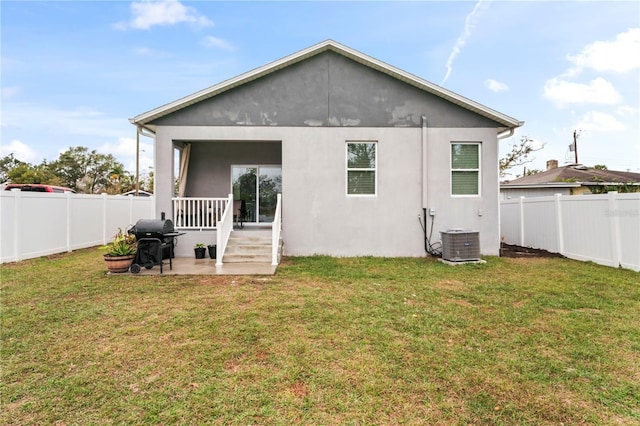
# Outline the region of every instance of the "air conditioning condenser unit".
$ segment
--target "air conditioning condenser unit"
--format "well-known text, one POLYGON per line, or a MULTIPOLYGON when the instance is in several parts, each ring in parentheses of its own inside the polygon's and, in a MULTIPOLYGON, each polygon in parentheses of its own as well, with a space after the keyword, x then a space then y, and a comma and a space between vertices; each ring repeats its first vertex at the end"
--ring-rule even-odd
POLYGON ((446 231, 441 231, 442 251, 442 259, 451 262, 458 262, 477 261, 481 260, 479 237, 480 232, 462 229, 451 229, 446 231))

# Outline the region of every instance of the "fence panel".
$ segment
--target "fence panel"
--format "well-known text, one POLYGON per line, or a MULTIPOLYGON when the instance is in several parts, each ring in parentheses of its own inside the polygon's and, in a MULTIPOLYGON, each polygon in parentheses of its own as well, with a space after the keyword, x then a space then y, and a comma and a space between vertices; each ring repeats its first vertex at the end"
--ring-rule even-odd
POLYGON ((613 206, 608 212, 612 219, 617 221, 617 230, 615 224, 613 232, 617 232, 621 236, 618 247, 620 254, 620 263, 622 267, 630 269, 639 270, 640 260, 640 198, 631 196, 632 194, 622 194, 617 200, 617 205, 613 206))
POLYGON ((590 261, 609 266, 626 268, 640 271, 640 193, 620 194, 613 192, 608 194, 594 195, 541 197, 525 198, 501 201, 501 239, 506 243, 541 249, 559 253, 573 259, 590 261))
POLYGON ((609 221, 606 215, 608 203, 606 197, 598 196, 567 196, 562 199, 562 219, 564 234, 564 256, 580 260, 591 260, 598 263, 613 266, 614 259, 611 250, 611 236, 609 221))
POLYGON ((154 218, 154 197, 130 197, 102 195, 42 193, 13 191, 0 191, 0 263, 15 261, 105 244, 116 232, 119 227, 124 230, 142 218, 154 218))
POLYGON ((70 195, 71 206, 69 214, 70 218, 70 250, 74 250, 104 244, 102 225, 98 227, 96 218, 102 218, 103 214, 103 204, 105 201, 102 196, 90 195, 70 195))
POLYGON ((524 240, 532 247, 545 247, 549 251, 558 252, 558 242, 555 218, 555 199, 552 197, 537 197, 533 202, 524 204, 528 207, 524 209, 523 216, 524 223, 528 226, 524 226, 524 240))

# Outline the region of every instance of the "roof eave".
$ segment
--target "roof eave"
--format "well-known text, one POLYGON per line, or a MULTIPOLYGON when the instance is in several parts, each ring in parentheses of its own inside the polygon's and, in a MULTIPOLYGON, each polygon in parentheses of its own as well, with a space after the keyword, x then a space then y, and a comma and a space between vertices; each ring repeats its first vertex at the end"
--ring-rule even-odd
POLYGON ((568 188, 579 187, 583 185, 579 182, 553 182, 551 183, 541 183, 521 184, 517 184, 501 183, 500 186, 501 189, 532 189, 553 188, 568 188))

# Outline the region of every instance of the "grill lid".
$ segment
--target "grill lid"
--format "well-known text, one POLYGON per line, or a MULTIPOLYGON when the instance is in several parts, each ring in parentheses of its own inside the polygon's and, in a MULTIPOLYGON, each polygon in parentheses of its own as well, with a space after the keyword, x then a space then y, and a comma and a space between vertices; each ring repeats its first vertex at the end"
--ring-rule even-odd
POLYGON ((136 223, 129 231, 130 234, 134 234, 136 238, 155 237, 162 236, 166 234, 173 233, 175 229, 172 221, 168 219, 139 219, 136 223))

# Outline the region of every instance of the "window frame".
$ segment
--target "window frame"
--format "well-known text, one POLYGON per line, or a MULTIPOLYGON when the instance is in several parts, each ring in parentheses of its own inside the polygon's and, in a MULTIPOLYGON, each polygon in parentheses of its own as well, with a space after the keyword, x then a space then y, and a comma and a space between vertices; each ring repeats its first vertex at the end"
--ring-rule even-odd
POLYGON ((378 140, 348 140, 345 144, 345 192, 347 197, 376 197, 378 194, 378 140), (374 168, 361 168, 349 167, 349 144, 370 144, 374 145, 375 149, 374 168), (372 171, 374 174, 374 184, 373 193, 369 194, 359 194, 349 193, 349 171, 372 171))
POLYGON ((451 141, 449 149, 449 157, 450 165, 449 169, 450 185, 450 196, 455 198, 482 197, 482 143, 478 141, 451 141), (477 154, 477 168, 453 168, 453 154, 452 150, 454 145, 475 145, 478 147, 477 154), (474 194, 454 194, 454 172, 477 172, 477 192, 474 194))

